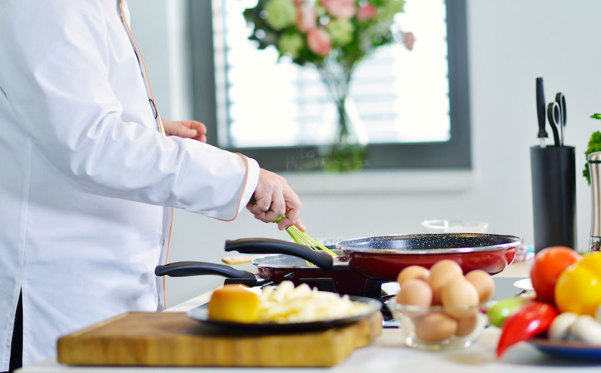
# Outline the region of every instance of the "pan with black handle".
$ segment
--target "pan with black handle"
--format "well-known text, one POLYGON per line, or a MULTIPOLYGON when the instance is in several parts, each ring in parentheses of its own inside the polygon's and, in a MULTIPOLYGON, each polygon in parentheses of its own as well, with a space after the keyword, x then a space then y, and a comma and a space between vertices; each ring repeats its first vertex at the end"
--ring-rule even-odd
MULTIPOLYGON (((429 268, 438 261, 448 259, 457 262, 465 273, 477 269, 483 270, 492 275, 501 272, 513 261, 522 242, 521 238, 511 235, 480 233, 443 233, 441 234, 407 234, 367 237, 340 241, 335 245, 341 256, 334 258, 332 271, 340 270, 345 271, 352 270, 367 278, 385 281, 394 281, 401 270, 410 265, 417 265, 429 268)), ((316 252, 304 246, 285 241, 265 239, 240 239, 226 242, 226 251, 236 250, 243 253, 284 253, 296 256, 296 259, 280 260, 263 258, 254 261, 263 266, 288 269, 308 266, 302 259, 313 262, 323 269, 328 269, 311 259, 328 256, 321 251, 317 257, 316 252)))
POLYGON ((227 240, 225 244, 225 251, 235 251, 246 254, 275 254, 256 258, 251 261, 257 267, 258 275, 275 283, 279 283, 287 279, 291 280, 297 285, 305 283, 334 291, 341 294, 366 295, 366 278, 349 267, 343 254, 338 251, 339 256, 333 257, 325 252, 312 250, 306 246, 288 241, 266 238, 244 238, 233 240, 227 240))

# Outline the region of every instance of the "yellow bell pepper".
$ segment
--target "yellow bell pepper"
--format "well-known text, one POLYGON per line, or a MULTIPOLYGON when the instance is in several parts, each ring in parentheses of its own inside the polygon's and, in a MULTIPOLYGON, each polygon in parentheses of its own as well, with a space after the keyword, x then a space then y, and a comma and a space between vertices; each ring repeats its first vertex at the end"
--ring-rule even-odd
POLYGON ((586 255, 579 261, 579 265, 585 266, 587 268, 598 275, 599 276, 601 276, 601 252, 595 252, 586 255))
POLYGON ((601 252, 597 252, 586 255, 583 259, 567 268, 561 273, 557 281, 555 289, 555 302, 558 309, 562 312, 571 312, 582 315, 587 314, 594 317, 596 309, 601 305, 601 252))

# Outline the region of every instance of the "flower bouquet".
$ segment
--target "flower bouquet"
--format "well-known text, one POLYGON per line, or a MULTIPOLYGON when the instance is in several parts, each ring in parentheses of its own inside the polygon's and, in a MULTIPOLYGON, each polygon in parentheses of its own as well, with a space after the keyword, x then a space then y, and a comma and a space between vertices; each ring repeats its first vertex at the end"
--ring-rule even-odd
POLYGON ((278 50, 279 57, 288 56, 295 64, 312 66, 318 70, 320 78, 327 88, 330 98, 336 106, 338 117, 337 135, 324 158, 324 168, 331 171, 350 171, 362 169, 364 165, 366 143, 354 136, 352 118, 349 114, 349 87, 357 64, 379 47, 400 40, 411 51, 415 39, 412 33, 402 31, 395 26, 395 16, 404 11, 404 0, 258 0, 257 5, 244 11, 244 16, 247 22, 254 26, 249 39, 257 42, 259 50, 272 46, 278 50))

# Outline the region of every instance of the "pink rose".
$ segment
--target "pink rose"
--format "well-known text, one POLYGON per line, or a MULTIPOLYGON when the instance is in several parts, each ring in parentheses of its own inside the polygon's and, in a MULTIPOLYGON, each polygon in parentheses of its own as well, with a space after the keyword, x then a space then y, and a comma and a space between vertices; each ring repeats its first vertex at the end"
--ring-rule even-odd
POLYGON ((321 4, 325 7, 330 15, 335 18, 344 19, 348 19, 352 18, 355 13, 355 0, 321 0, 321 4))
POLYGON ((297 8, 297 13, 296 24, 299 30, 305 33, 312 29, 316 28, 317 20, 317 12, 315 7, 311 5, 302 5, 297 8))
POLYGON ((295 5, 299 6, 303 4, 306 1, 304 0, 294 0, 295 5))
POLYGON ((309 49, 314 53, 321 56, 324 56, 328 54, 332 47, 332 41, 330 36, 327 31, 322 28, 314 28, 307 33, 307 41, 309 49))
POLYGON ((413 48, 415 41, 415 37, 413 33, 411 32, 405 32, 403 35, 403 42, 407 49, 411 51, 413 48))
POLYGON ((363 21, 371 19, 376 17, 377 13, 377 9, 372 4, 368 3, 366 3, 359 8, 357 12, 357 18, 361 21, 363 21))

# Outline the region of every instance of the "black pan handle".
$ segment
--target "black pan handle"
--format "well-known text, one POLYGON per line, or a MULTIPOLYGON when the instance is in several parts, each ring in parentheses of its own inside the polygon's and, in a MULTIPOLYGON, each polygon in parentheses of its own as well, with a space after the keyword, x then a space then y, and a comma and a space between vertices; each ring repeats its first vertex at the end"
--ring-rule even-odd
POLYGON ((304 259, 316 265, 322 269, 329 270, 333 269, 333 257, 325 252, 312 250, 304 245, 282 240, 263 238, 242 238, 244 239, 226 240, 225 245, 225 251, 237 251, 241 253, 252 254, 285 254, 290 255, 304 259))
POLYGON ((175 262, 163 265, 160 265, 155 268, 155 276, 162 276, 179 277, 201 275, 219 275, 228 278, 241 278, 256 279, 255 275, 250 272, 236 269, 226 265, 211 263, 192 261, 183 261, 181 262, 175 262))

